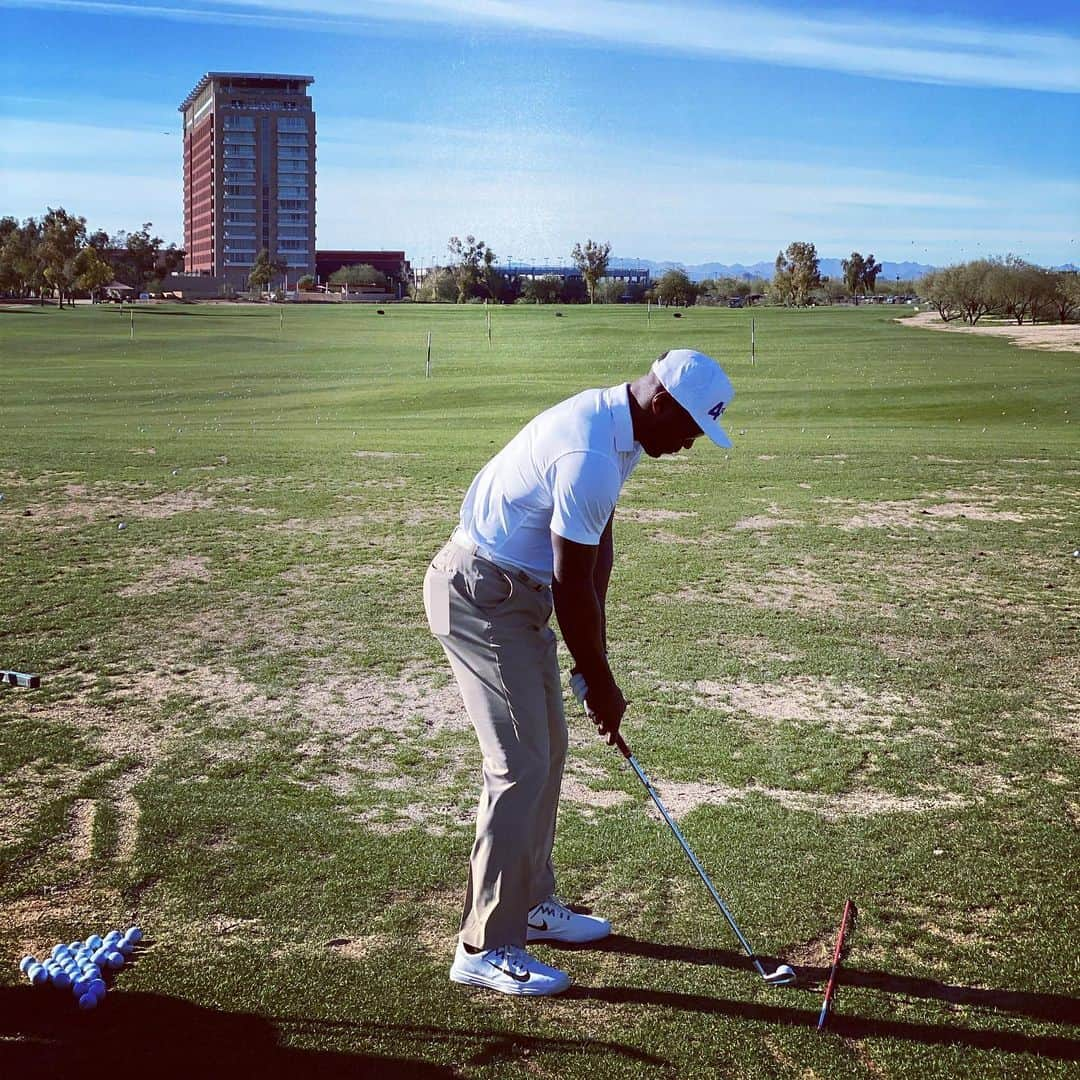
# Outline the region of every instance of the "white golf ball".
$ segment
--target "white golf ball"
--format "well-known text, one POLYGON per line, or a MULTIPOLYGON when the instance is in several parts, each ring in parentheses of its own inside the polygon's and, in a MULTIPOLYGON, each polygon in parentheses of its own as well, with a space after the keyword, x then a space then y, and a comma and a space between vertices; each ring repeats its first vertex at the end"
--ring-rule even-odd
POLYGON ((105 963, 110 948, 103 946, 94 952, 91 959, 93 963, 99 966, 105 963))
POLYGON ((137 942, 141 940, 143 936, 141 929, 137 926, 129 927, 124 936, 133 942, 137 942))
POLYGON ((100 998, 91 992, 88 992, 79 997, 78 1005, 81 1010, 87 1011, 96 1008, 99 1002, 100 998))
POLYGON ((102 937, 96 934, 94 934, 87 938, 86 943, 87 947, 92 951, 101 947, 104 943, 102 937))
POLYGON ((108 954, 107 961, 109 967, 113 969, 119 969, 124 965, 125 959, 122 953, 117 950, 113 950, 108 954))
POLYGON ((36 986, 46 983, 50 977, 48 972, 44 966, 36 962, 27 969, 26 975, 31 985, 36 986))
POLYGON ((28 955, 23 957, 20 962, 19 969, 21 973, 26 974, 28 970, 32 965, 37 964, 37 960, 34 956, 28 955))
POLYGON ((111 930, 106 936, 103 944, 107 945, 111 945, 120 940, 123 935, 117 930, 111 930))
POLYGON ((105 982, 99 978, 91 981, 88 992, 93 994, 99 998, 105 995, 107 988, 105 982))
POLYGON ((60 970, 51 975, 51 980, 54 986, 61 989, 69 987, 72 982, 70 975, 65 970, 60 970))

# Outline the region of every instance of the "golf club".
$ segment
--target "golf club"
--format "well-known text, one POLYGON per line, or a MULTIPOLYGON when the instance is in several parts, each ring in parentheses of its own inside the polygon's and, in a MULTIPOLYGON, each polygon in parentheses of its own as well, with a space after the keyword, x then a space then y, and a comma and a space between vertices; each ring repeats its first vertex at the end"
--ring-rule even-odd
POLYGON ((615 744, 630 764, 678 841, 684 852, 703 882, 758 972, 766 982, 772 985, 788 985, 796 980, 796 972, 788 964, 781 965, 770 974, 757 957, 716 888, 696 857, 677 825, 670 815, 648 777, 631 752, 629 747, 620 734, 615 735, 615 744))
MULTIPOLYGON (((785 964, 781 965, 772 973, 767 972, 740 929, 733 916, 667 810, 647 775, 632 754, 628 745, 620 734, 615 734, 614 743, 630 764, 678 841, 682 849, 708 890, 758 972, 766 982, 772 985, 788 985, 794 982, 797 976, 793 968, 785 964)), ((586 703, 587 686, 583 676, 575 670, 571 679, 571 689, 588 713, 588 707, 586 703)))

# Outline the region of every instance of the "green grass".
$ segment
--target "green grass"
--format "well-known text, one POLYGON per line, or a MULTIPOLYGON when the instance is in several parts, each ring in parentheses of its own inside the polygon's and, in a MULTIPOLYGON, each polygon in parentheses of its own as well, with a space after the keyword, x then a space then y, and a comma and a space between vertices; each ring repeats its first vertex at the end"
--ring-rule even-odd
POLYGON ((681 320, 631 307, 495 309, 489 348, 481 308, 287 308, 229 307, 171 306, 127 313, 0 308, 1 667, 41 672, 40 691, 0 690, 0 1030, 17 1053, 71 1067, 136 1029, 130 1060, 173 1054, 193 1070, 511 1076, 1066 1077, 1076 1061, 1078 747, 1078 489, 1077 356, 898 326, 892 310, 688 310, 681 320), (642 464, 622 495, 609 615, 613 660, 631 704, 623 729, 753 943, 802 969, 801 985, 781 992, 759 982, 627 767, 570 707, 575 800, 564 799, 556 852, 562 894, 612 915, 619 935, 605 949, 536 952, 570 970, 577 988, 565 999, 528 1003, 453 989, 447 980, 479 777, 479 754, 423 615, 419 585, 474 473, 532 415, 579 389, 632 379, 663 349, 686 343, 721 357, 739 392, 725 419, 736 446, 642 464), (21 954, 137 919, 149 943, 93 1023, 76 1023, 63 1002, 17 986, 21 954), (844 897, 861 908, 829 1035, 813 1029, 844 897), (757 319, 757 364, 749 365, 749 319, 757 319), (433 333, 433 378, 424 378, 426 333, 433 333))

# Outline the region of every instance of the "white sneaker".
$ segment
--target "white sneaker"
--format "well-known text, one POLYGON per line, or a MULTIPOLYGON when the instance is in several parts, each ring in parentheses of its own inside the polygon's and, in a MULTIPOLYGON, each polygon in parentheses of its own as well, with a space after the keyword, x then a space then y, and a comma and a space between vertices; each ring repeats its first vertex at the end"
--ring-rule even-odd
POLYGON ((529 910, 527 921, 527 941, 558 941, 568 943, 584 943, 599 940, 611 934, 610 921, 598 917, 573 912, 553 896, 529 910))
POLYGON ((451 981, 462 984, 485 987, 505 994, 535 996, 554 995, 570 987, 571 980, 565 972, 541 963, 523 949, 513 946, 499 947, 471 955, 459 940, 454 960, 449 975, 451 981))

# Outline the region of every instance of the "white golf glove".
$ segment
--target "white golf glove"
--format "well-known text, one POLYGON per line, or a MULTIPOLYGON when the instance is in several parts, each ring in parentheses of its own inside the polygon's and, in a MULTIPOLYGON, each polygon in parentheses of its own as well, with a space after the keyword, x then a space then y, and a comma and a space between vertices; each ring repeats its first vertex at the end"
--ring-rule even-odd
POLYGON ((581 672, 573 672, 570 681, 570 687, 574 696, 584 705, 588 690, 586 680, 581 672))

